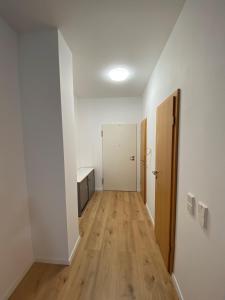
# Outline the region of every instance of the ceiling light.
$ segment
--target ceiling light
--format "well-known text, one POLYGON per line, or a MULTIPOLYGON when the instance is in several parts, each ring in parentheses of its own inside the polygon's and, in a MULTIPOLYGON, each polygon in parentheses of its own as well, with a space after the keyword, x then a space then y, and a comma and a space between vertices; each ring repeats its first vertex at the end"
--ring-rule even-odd
POLYGON ((129 76, 129 72, 126 68, 118 67, 116 68, 115 68, 109 71, 108 75, 111 80, 114 81, 118 82, 125 81, 129 76))

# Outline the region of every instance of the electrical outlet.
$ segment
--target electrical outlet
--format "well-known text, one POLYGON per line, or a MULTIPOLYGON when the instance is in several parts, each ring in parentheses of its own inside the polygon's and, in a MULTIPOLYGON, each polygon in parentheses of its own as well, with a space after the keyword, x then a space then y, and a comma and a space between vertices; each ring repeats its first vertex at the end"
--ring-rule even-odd
POLYGON ((207 222, 208 212, 208 208, 204 203, 200 202, 198 204, 198 218, 199 224, 200 224, 202 228, 207 228, 207 222))

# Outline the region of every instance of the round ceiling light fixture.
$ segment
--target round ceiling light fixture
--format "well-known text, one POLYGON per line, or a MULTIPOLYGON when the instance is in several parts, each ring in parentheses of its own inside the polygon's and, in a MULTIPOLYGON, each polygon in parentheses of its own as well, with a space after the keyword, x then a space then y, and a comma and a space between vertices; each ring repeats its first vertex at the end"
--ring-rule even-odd
POLYGON ((116 67, 109 71, 108 75, 111 80, 117 82, 121 82, 127 80, 130 74, 130 73, 127 68, 121 67, 116 67))

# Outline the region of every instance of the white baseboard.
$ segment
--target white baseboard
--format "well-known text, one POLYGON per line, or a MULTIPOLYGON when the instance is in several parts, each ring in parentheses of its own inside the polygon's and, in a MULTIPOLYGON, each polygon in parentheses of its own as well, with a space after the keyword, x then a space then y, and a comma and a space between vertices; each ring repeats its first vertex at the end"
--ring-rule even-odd
POLYGON ((69 266, 71 263, 74 256, 80 240, 80 235, 75 243, 74 247, 70 256, 68 259, 56 259, 40 258, 35 258, 35 262, 40 263, 55 264, 69 266))
POLYGON ((69 266, 72 262, 72 261, 77 249, 81 238, 80 239, 80 235, 79 235, 76 242, 75 243, 74 247, 71 254, 69 258, 69 262, 68 260, 69 266))
POLYGON ((147 204, 146 203, 146 207, 151 221, 153 225, 154 227, 155 225, 154 219, 149 208, 147 204))
POLYGON ((96 187, 98 188, 94 189, 98 192, 104 191, 103 190, 103 188, 96 187))
POLYGON ((37 257, 36 259, 35 257, 35 262, 38 263, 52 264, 61 265, 69 265, 70 263, 69 264, 69 259, 66 260, 65 258, 65 260, 61 259, 57 259, 45 258, 37 257))
POLYGON ((179 300, 184 300, 184 298, 181 291, 180 287, 176 278, 173 272, 171 276, 172 280, 172 281, 177 292, 177 293, 179 300))
POLYGON ((37 258, 31 263, 28 266, 13 283, 6 292, 3 296, 2 300, 8 300, 19 284, 23 279, 27 273, 30 269, 34 262, 41 263, 55 264, 66 265, 70 265, 72 262, 73 258, 75 254, 80 241, 80 236, 79 236, 75 244, 71 254, 68 260, 54 259, 47 259, 37 258))
POLYGON ((13 293, 17 287, 23 279, 27 273, 30 269, 34 262, 33 262, 29 264, 25 269, 17 278, 11 285, 8 289, 3 296, 2 300, 8 300, 9 298, 13 293))

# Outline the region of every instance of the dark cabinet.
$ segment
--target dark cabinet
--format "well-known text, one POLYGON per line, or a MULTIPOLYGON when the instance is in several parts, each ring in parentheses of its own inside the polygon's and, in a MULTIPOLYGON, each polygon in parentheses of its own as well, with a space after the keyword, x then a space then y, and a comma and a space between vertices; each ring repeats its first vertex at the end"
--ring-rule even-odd
POLYGON ((89 198, 90 200, 95 191, 95 178, 94 169, 88 176, 88 190, 89 198))
POLYGON ((77 185, 78 193, 78 216, 80 217, 84 209, 88 202, 91 198, 95 191, 95 174, 94 169, 88 168, 82 168, 78 170, 78 181, 77 185))
POLYGON ((87 177, 82 180, 82 181, 78 183, 78 214, 80 218, 81 214, 89 199, 88 185, 88 181, 87 177))

